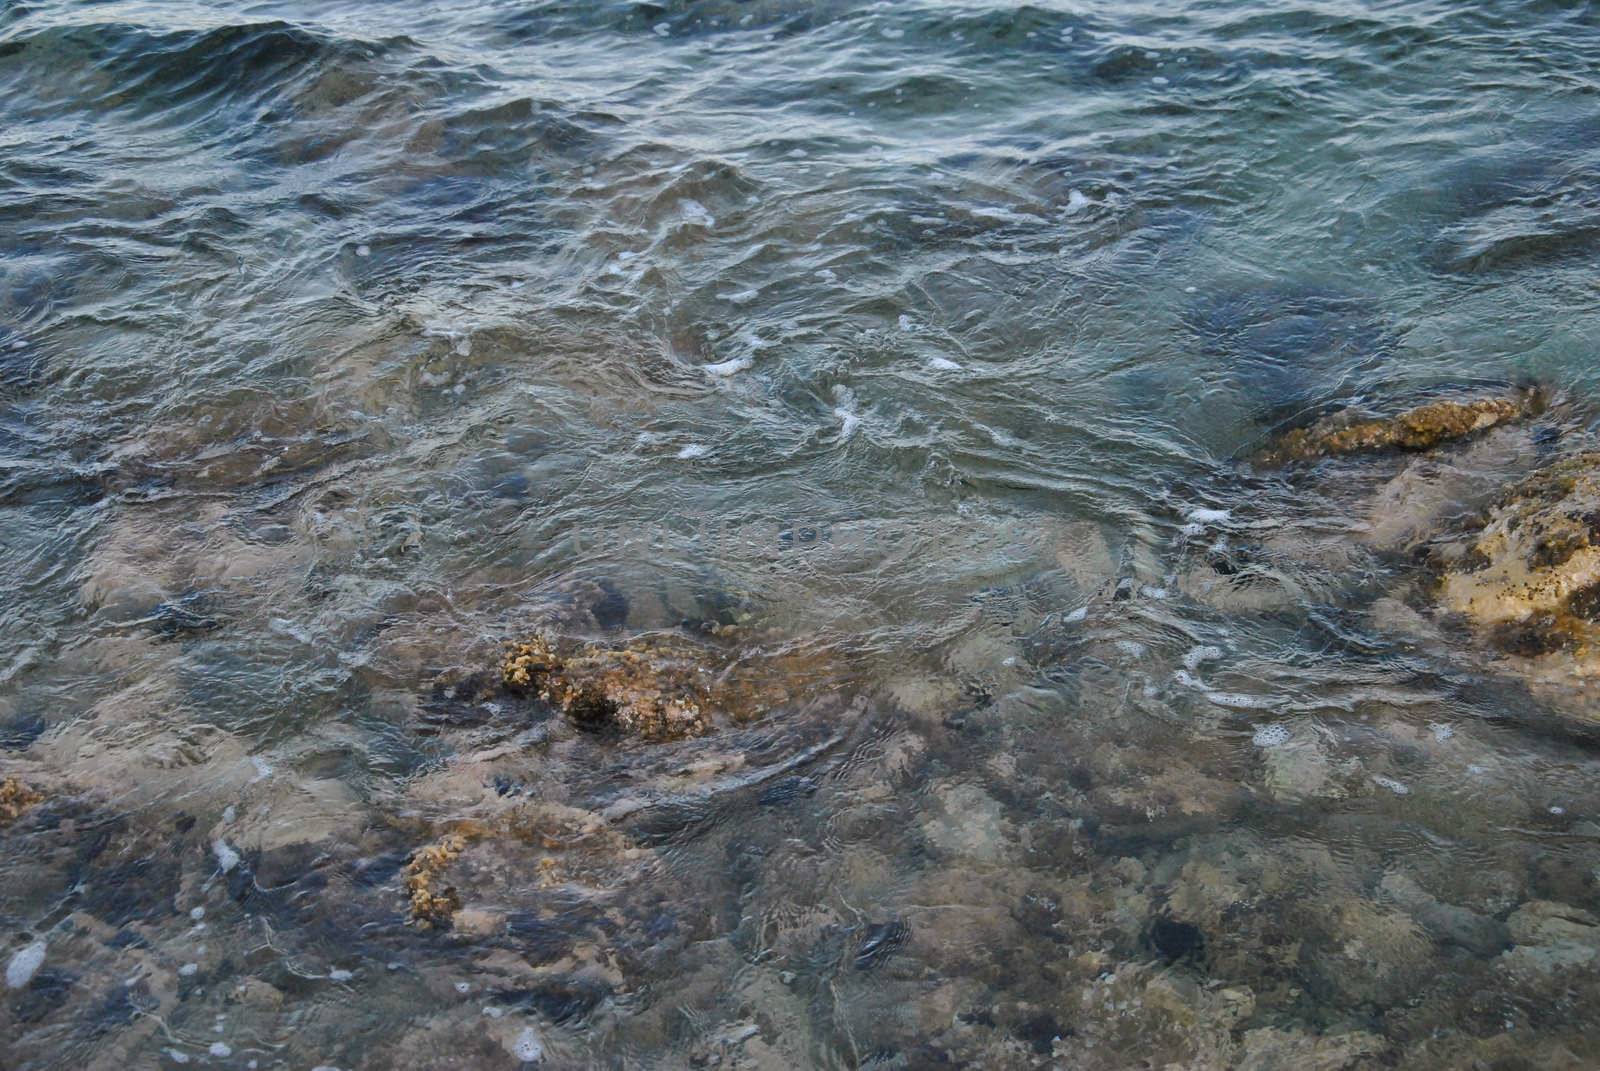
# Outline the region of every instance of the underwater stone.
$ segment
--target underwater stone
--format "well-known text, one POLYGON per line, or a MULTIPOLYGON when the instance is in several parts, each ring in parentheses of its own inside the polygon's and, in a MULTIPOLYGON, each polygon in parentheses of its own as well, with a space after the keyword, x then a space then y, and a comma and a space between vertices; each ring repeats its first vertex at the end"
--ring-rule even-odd
POLYGON ((752 721, 774 708, 811 692, 813 683, 831 676, 827 660, 803 652, 767 654, 705 643, 670 634, 654 634, 611 645, 592 644, 562 649, 543 635, 511 646, 501 665, 502 681, 513 692, 530 693, 560 709, 577 727, 594 732, 617 731, 643 740, 664 741, 699 736, 711 731, 718 714, 737 724, 752 721))
POLYGON ((0 781, 0 828, 8 826, 29 809, 44 799, 44 795, 13 776, 0 781))
POLYGON ((701 735, 711 728, 705 709, 711 698, 699 672, 674 660, 654 659, 642 651, 592 647, 565 659, 546 640, 536 638, 515 647, 503 665, 503 678, 510 688, 538 691, 539 697, 561 709, 579 727, 594 730, 614 726, 627 733, 650 739, 674 739, 701 735))
POLYGON ((598 585, 601 593, 591 606, 591 610, 597 623, 608 631, 619 629, 626 623, 629 611, 629 602, 625 595, 616 585, 609 581, 602 580, 598 585))
POLYGON ((1260 457, 1263 463, 1276 464, 1350 454, 1386 451, 1418 452, 1468 437, 1487 429, 1538 413, 1543 407, 1542 393, 1531 389, 1503 397, 1482 398, 1464 402, 1438 401, 1414 408, 1389 418, 1361 420, 1350 411, 1333 415, 1306 428, 1295 429, 1284 435, 1260 457))
POLYGON ((453 886, 438 884, 441 875, 466 847, 467 837, 460 833, 451 833, 432 845, 419 849, 405 868, 404 885, 409 901, 413 923, 424 929, 448 924, 461 905, 459 897, 453 886))

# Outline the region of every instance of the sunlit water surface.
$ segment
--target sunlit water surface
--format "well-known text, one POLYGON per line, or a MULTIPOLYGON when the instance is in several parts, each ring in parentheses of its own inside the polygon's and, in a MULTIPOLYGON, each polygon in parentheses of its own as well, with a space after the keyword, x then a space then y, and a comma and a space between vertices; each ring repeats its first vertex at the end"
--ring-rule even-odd
POLYGON ((9 1068, 979 1067, 1574 1068, 1600 1066, 1600 773, 1586 709, 1499 671, 1431 609, 1418 549, 1542 459, 1590 443, 1600 330, 1600 24, 1586 3, 706 3, 56 3, 0 5, 0 770, 44 795, 0 832, 0 1063, 9 1068), (663 743, 592 734, 493 685, 502 643, 537 631, 611 644, 662 631, 810 667, 788 701, 699 738, 663 743), (1269 470, 1248 462, 1276 429, 1347 404, 1388 412, 1436 395, 1530 382, 1554 396, 1547 417, 1462 453, 1269 470), (405 898, 408 859, 456 834, 464 847, 443 869, 461 904, 451 924, 416 926, 405 898))

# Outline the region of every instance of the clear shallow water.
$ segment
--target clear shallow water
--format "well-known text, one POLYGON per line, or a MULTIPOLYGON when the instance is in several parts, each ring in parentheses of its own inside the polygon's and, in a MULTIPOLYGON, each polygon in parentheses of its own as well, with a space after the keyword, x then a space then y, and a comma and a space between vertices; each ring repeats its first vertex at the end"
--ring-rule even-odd
POLYGON ((1581 4, 1039 7, 752 3, 714 4, 9 4, 0 15, 0 510, 6 566, 0 603, 0 767, 46 795, 0 835, 7 1066, 558 1067, 1593 1067, 1599 810, 1588 702, 1525 687, 1432 616, 1414 549, 1544 458, 1592 442, 1600 204, 1599 28, 1581 4), (505 640, 539 629, 611 640, 714 623, 827 666, 763 719, 676 744, 598 739, 483 685, 505 640), (1440 392, 1532 381, 1559 399, 1539 425, 1442 457, 1258 472, 1242 462, 1284 423, 1347 403, 1394 409, 1440 392), (448 871, 463 904, 452 930, 409 925, 402 870, 413 852, 456 831, 470 840, 448 871))

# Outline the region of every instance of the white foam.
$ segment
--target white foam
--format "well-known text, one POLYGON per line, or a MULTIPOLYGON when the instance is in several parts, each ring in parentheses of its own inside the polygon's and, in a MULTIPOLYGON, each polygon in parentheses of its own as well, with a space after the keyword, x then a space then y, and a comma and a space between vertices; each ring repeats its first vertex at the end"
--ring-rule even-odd
POLYGON ((1266 709, 1274 707, 1276 703, 1268 697, 1241 693, 1232 693, 1207 690, 1204 694, 1207 700, 1216 705, 1233 709, 1266 709))
POLYGON ((202 906, 195 906, 189 913, 191 918, 196 921, 203 919, 205 915, 205 908, 202 906))
POLYGON ((1169 592, 1165 588, 1148 585, 1143 585, 1139 591, 1144 597, 1156 600, 1163 600, 1169 597, 1169 592))
POLYGON ((1201 688, 1203 683, 1189 671, 1180 669, 1174 673, 1174 680, 1181 686, 1192 688, 1201 688))
POLYGON ((1084 605, 1063 615, 1061 619, 1063 623, 1075 623, 1080 622, 1086 619, 1089 607, 1084 605))
POLYGON ((1220 660, 1224 655, 1221 649, 1212 645, 1199 645, 1189 650, 1185 655, 1182 661, 1183 666, 1192 673, 1197 672, 1203 662, 1220 660))
POLYGON ((690 198, 685 198, 679 205, 681 214, 687 222, 710 228, 715 226, 716 220, 702 203, 690 198))
POLYGON ((985 206, 972 206, 968 210, 974 217, 991 219, 1004 222, 1030 222, 1037 218, 1001 208, 985 206))
POLYGON ((174 1048, 170 1048, 166 1051, 168 1056, 174 1063, 182 1065, 190 1062, 190 1057, 185 1053, 174 1048))
POLYGON ((1455 731, 1453 727, 1444 723, 1434 723, 1431 727, 1435 740, 1442 743, 1450 739, 1455 735, 1455 731))
POLYGON ((1118 650, 1132 658, 1137 659, 1141 658, 1146 654, 1148 649, 1146 645, 1134 640, 1122 639, 1116 641, 1115 645, 1118 650))
POLYGON ((676 457, 681 460, 694 460, 705 456, 711 451, 708 446, 701 444, 687 444, 679 450, 676 457))
POLYGON ((257 776, 252 779, 252 783, 266 778, 272 775, 274 769, 262 756, 251 756, 250 760, 256 771, 257 776))
POLYGON ((1409 794, 1411 790, 1407 785, 1397 780, 1383 776, 1375 776, 1371 779, 1377 785, 1388 790, 1398 796, 1404 796, 1409 794))
POLYGON ((271 630, 279 634, 287 636, 307 645, 312 644, 312 638, 309 632, 295 624, 291 620, 283 618, 271 618, 268 623, 271 630))
POLYGON ((179 967, 178 972, 179 976, 190 977, 196 975, 199 969, 199 965, 194 962, 187 962, 179 967))
POLYGON ((536 1029, 530 1026, 524 1029, 518 1036, 512 1048, 512 1053, 515 1058, 524 1062, 537 1062, 542 1060, 544 1053, 544 1045, 536 1029))
POLYGON ((1151 80, 1152 84, 1159 86, 1164 86, 1170 83, 1166 77, 1160 76, 1154 76, 1151 80))
POLYGON ((1269 748, 1276 747, 1288 742, 1291 737, 1291 732, 1286 726, 1274 723, 1261 726, 1257 728, 1252 737, 1252 744, 1259 748, 1269 748))
POLYGON ((928 367, 935 370, 944 371, 954 371, 961 370, 962 366, 956 362, 943 357, 935 356, 930 358, 927 362, 928 367))
POLYGON ((355 252, 358 257, 366 258, 370 256, 371 250, 369 246, 365 244, 357 245, 355 252))
POLYGON ((910 333, 918 330, 918 325, 914 319, 908 314, 901 314, 898 318, 898 326, 901 331, 910 333))
POLYGON ((1066 213, 1075 214, 1089 206, 1089 199, 1079 189, 1072 189, 1069 194, 1066 209, 1066 213))
POLYGON ((1565 814, 1567 810, 1563 807, 1558 805, 1554 805, 1549 808, 1549 814, 1556 816, 1560 816, 1565 814))
POLYGON ((213 841, 212 847, 220 869, 224 873, 229 872, 238 865, 241 859, 240 854, 221 837, 213 841))
POLYGON ((1203 508, 1196 508, 1189 511, 1186 515, 1186 521, 1202 524, 1218 524, 1228 522, 1231 518, 1231 510, 1226 510, 1203 508))
POLYGON ((735 304, 743 305, 755 301, 759 295, 759 291, 755 289, 749 289, 742 291, 720 295, 719 296, 723 299, 735 304))
POLYGON ((219 1058, 225 1058, 232 1055, 232 1050, 230 1046, 223 1042, 219 1041, 211 1044, 208 1051, 211 1056, 219 1058))
POLYGON ((6 967, 5 976, 6 985, 10 989, 19 989, 28 984, 32 979, 44 962, 47 950, 47 944, 41 940, 26 946, 13 954, 6 967))
POLYGON ((841 422, 840 439, 849 439, 861 424, 861 418, 855 410, 855 397, 847 387, 836 386, 833 392, 836 403, 833 414, 841 422))
POLYGON ((837 281, 837 274, 830 269, 821 269, 814 273, 815 277, 825 282, 831 283, 837 281))
POLYGON ((331 980, 341 982, 348 981, 353 978, 353 972, 345 969, 337 968, 329 970, 328 977, 331 980))
POLYGON ((713 376, 720 377, 729 377, 750 368, 754 362, 752 357, 746 355, 720 362, 702 366, 703 371, 713 376))

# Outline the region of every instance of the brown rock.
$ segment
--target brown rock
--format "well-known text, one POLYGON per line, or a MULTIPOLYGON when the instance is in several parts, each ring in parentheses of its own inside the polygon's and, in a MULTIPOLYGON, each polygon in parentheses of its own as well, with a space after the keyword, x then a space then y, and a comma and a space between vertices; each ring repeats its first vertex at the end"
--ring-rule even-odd
POLYGON ((28 786, 16 777, 12 776, 0 781, 0 828, 9 825, 34 805, 42 801, 45 797, 42 793, 28 786))
POLYGON ((1349 411, 1333 415, 1310 426, 1287 432, 1260 459, 1269 465, 1341 455, 1385 451, 1417 452, 1463 439, 1487 429, 1537 413, 1543 406, 1542 394, 1534 389, 1503 397, 1482 398, 1469 401, 1439 401, 1413 408, 1391 418, 1361 419, 1349 411))

